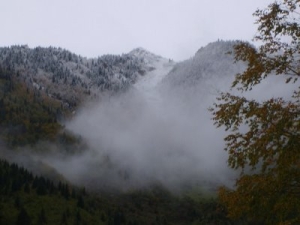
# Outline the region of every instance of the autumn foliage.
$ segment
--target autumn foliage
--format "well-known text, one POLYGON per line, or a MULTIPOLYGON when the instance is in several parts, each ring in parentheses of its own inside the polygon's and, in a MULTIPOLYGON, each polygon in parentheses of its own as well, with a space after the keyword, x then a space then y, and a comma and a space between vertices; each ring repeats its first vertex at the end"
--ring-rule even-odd
POLYGON ((236 183, 236 187, 232 190, 224 187, 220 188, 219 195, 220 200, 227 208, 229 217, 242 220, 247 223, 260 224, 300 224, 300 89, 298 81, 300 74, 300 10, 300 0, 285 0, 272 3, 265 10, 258 10, 253 14, 257 17, 258 31, 254 39, 261 45, 257 48, 246 42, 241 42, 235 46, 235 60, 247 62, 247 67, 244 72, 237 75, 232 87, 242 92, 251 91, 254 86, 259 85, 261 81, 271 76, 278 76, 285 77, 282 88, 293 89, 293 94, 289 97, 272 98, 265 101, 261 101, 227 93, 222 93, 217 104, 212 109, 214 122, 218 127, 222 126, 230 133, 225 137, 226 146, 225 150, 229 153, 228 163, 231 168, 243 170, 236 183))

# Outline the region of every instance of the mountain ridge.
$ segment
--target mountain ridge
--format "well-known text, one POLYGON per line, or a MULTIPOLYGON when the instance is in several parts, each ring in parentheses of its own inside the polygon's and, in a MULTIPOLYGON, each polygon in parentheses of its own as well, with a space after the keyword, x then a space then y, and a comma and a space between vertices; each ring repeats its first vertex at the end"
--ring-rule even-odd
POLYGON ((233 54, 228 54, 233 51, 233 47, 239 42, 237 41, 218 41, 207 44, 205 47, 202 47, 197 51, 193 57, 184 61, 177 63, 167 76, 163 80, 162 84, 163 88, 176 89, 174 90, 190 88, 203 89, 203 92, 207 92, 214 88, 215 89, 222 89, 222 86, 228 86, 232 82, 235 75, 245 69, 245 65, 242 61, 235 62, 233 54), (227 84, 219 85, 221 79, 227 84))
POLYGON ((89 97, 98 98, 101 93, 106 92, 112 93, 126 89, 133 83, 134 83, 139 76, 143 75, 148 71, 154 69, 151 63, 155 58, 156 61, 159 57, 149 52, 144 51, 137 54, 137 50, 123 55, 111 55, 107 54, 97 58, 89 58, 82 57, 64 49, 51 47, 46 48, 38 47, 32 49, 26 46, 18 46, 4 47, 0 48, 0 66, 14 71, 18 74, 18 78, 30 88, 46 93, 50 97, 60 100, 64 106, 74 109, 78 103, 89 97))
MULTIPOLYGON (((210 88, 207 81, 214 85, 216 80, 226 80, 230 75, 234 75, 235 69, 225 70, 233 65, 232 57, 224 54, 233 43, 222 42, 212 44, 198 51, 193 58, 177 64, 169 60, 148 52, 143 49, 137 49, 130 53, 120 56, 106 55, 93 60, 81 58, 67 51, 52 48, 32 50, 18 47, 12 51, 13 55, 9 57, 1 57, 0 62, 9 61, 11 67, 15 67, 15 75, 12 77, 32 86, 27 92, 25 87, 21 94, 25 99, 18 100, 16 105, 16 100, 5 97, 5 123, 12 137, 16 134, 20 134, 17 143, 23 140, 25 134, 32 140, 40 141, 40 136, 30 131, 43 131, 48 140, 58 139, 62 143, 71 143, 71 156, 74 152, 74 146, 82 146, 81 143, 87 143, 83 148, 86 154, 82 153, 87 158, 91 157, 88 164, 77 155, 83 166, 77 174, 77 181, 88 179, 87 169, 99 166, 104 175, 110 173, 110 176, 99 180, 108 182, 105 187, 118 184, 118 179, 126 179, 119 182, 124 184, 124 188, 135 187, 134 182, 139 180, 140 175, 146 176, 152 181, 159 181, 171 187, 174 182, 178 185, 182 184, 182 180, 188 180, 196 174, 196 167, 183 173, 181 179, 169 173, 173 165, 170 160, 181 161, 183 156, 187 155, 184 165, 188 165, 196 159, 202 161, 203 153, 197 153, 202 141, 197 136, 202 134, 201 127, 196 126, 199 121, 199 115, 202 124, 209 124, 207 107, 210 88), (72 115, 66 125, 59 127, 58 131, 51 128, 48 123, 55 120, 56 113, 64 110, 70 110, 72 115), (28 108, 24 122, 18 122, 17 114, 24 106, 23 101, 27 101, 27 108, 33 106, 40 110, 38 116, 28 108), (155 160, 164 169, 158 174, 159 169, 148 163, 149 170, 144 166, 137 171, 140 160, 155 160), (128 86, 122 86, 118 89, 109 89, 109 84, 117 84, 128 78, 128 86), (98 90, 99 99, 89 105, 85 105, 93 96, 94 90, 98 90), (55 107, 47 107, 43 104, 52 99, 56 99, 55 107), (82 69, 90 71, 89 75, 81 74, 83 78, 75 75, 82 69), (81 81, 85 80, 98 82, 101 78, 101 86, 81 81), (156 152, 151 159, 146 159, 143 154, 147 155, 154 151, 156 152), (134 71, 128 77, 124 76, 124 71, 134 71), (117 182, 110 184, 113 172, 117 182), (77 138, 65 132, 66 130, 73 131, 77 138), (83 90, 91 90, 90 94, 82 95, 83 90), (123 166, 119 166, 119 155, 124 156, 121 161, 123 166), (162 179, 163 176, 175 178, 174 180, 162 179), (119 94, 107 96, 106 92, 119 94), (39 122, 42 117, 44 122, 43 127, 39 122), (215 69, 222 69, 218 73, 214 74, 215 69), (92 74, 93 69, 98 69, 97 73, 92 74), (165 89, 165 93, 160 93, 160 89, 165 89), (155 176, 148 171, 157 172, 155 176), (72 106, 69 101, 70 99, 74 101, 72 106), (43 101, 39 96, 46 97, 43 101), (79 108, 78 113, 72 113, 79 108), (15 115, 12 121, 10 115, 15 115), (9 126, 13 121, 15 126, 9 126), (131 177, 128 181, 128 172, 131 177), (73 82, 73 77, 78 77, 73 82), (139 54, 139 58, 133 54, 139 54), (124 178, 121 174, 127 174, 124 178), (132 160, 131 154, 135 155, 132 160), (60 133, 59 137, 54 135, 60 133), (53 93, 53 89, 58 91, 53 93)), ((65 168, 65 160, 59 167, 58 158, 55 165, 65 172, 66 177, 74 173, 74 169, 65 168)), ((8 88, 12 87, 9 76, 4 78, 5 84, 8 88)), ((6 50, 5 56, 9 54, 10 49, 6 50)), ((60 146, 55 148, 61 151, 60 146)), ((90 183, 95 186, 95 181, 90 183)), ((97 173, 94 177, 99 178, 97 173)), ((207 131, 203 136, 208 135, 207 131)))

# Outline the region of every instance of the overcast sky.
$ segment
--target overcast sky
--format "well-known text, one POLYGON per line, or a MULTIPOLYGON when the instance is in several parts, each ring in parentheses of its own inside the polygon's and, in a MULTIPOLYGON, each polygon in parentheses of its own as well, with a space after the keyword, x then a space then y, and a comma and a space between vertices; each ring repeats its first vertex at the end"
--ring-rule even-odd
POLYGON ((119 54, 126 53, 137 47, 142 47, 162 56, 178 61, 191 57, 199 48, 219 39, 227 40, 240 39, 250 41, 256 30, 255 19, 251 14, 258 8, 265 8, 272 0, 6 0, 0 0, 0 24, 1 29, 0 46, 8 46, 16 44, 27 44, 31 47, 41 46, 46 47, 51 46, 65 48, 77 54, 88 57, 95 57, 105 54, 119 54))

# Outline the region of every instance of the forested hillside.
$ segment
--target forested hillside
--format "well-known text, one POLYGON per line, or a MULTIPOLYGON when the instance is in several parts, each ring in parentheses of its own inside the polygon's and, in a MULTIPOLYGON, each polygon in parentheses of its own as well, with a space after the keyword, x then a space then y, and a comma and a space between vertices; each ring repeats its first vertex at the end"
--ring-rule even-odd
MULTIPOLYGON (((0 224, 150 224, 235 224, 226 218, 226 210, 220 206, 214 197, 198 188, 179 194, 174 194, 158 183, 154 183, 148 187, 138 187, 124 192, 116 190, 101 190, 93 187, 93 191, 85 189, 85 185, 77 187, 64 177, 49 164, 34 158, 35 152, 50 154, 53 144, 61 157, 71 157, 89 149, 84 140, 79 136, 66 129, 64 125, 65 120, 72 120, 74 113, 84 101, 88 101, 105 95, 124 91, 141 76, 145 76, 149 72, 155 70, 155 65, 174 66, 169 60, 163 59, 140 48, 121 56, 103 56, 96 59, 86 59, 59 48, 42 48, 30 49, 25 46, 15 46, 0 49, 0 121, 1 155, 13 162, 0 161, 0 224), (28 159, 10 157, 6 156, 7 150, 17 157, 25 148, 28 159), (16 164, 26 165, 26 169, 16 164)), ((101 183, 100 177, 96 183, 101 183)))
POLYGON ((0 225, 231 225, 300 225, 300 15, 300 0, 257 0, 235 4, 224 1, 190 1, 185 4, 166 0, 163 4, 153 1, 129 1, 121 5, 92 0, 74 4, 56 1, 49 3, 42 1, 4 1, 0 8, 0 18, 4 21, 0 41, 4 46, 0 46, 0 225), (30 47, 16 43, 27 43, 31 46, 63 46, 93 57, 88 58, 59 47, 30 47), (168 56, 167 58, 152 53, 140 47, 129 51, 133 45, 142 45, 168 56), (96 57, 108 49, 121 55, 108 54, 96 57), (254 10, 252 22, 250 13, 247 18, 245 11, 254 10), (174 62, 169 57, 184 61, 174 62), (190 48, 194 48, 195 54, 191 55, 190 48))
POLYGON ((61 101, 65 108, 75 109, 77 105, 86 98, 99 98, 100 93, 107 92, 114 92, 128 88, 131 84, 135 82, 138 77, 150 69, 143 57, 136 56, 134 52, 121 55, 106 55, 96 58, 88 59, 72 53, 64 49, 51 47, 46 48, 38 47, 31 49, 26 46, 13 46, 9 47, 4 47, 0 48, 0 66, 5 69, 11 71, 18 76, 16 78, 30 89, 38 90, 51 98, 61 101))
POLYGON ((56 171, 50 165, 34 160, 34 151, 49 153, 48 143, 55 146, 66 157, 85 150, 82 139, 64 128, 63 121, 72 118, 74 112, 82 102, 94 98, 100 98, 108 92, 115 93, 121 90, 126 90, 139 76, 143 76, 149 71, 156 70, 153 66, 160 58, 142 49, 135 49, 127 55, 119 56, 103 56, 96 59, 86 59, 61 49, 55 48, 42 48, 30 49, 25 46, 15 46, 0 49, 0 120, 1 156, 25 165, 33 171, 24 168, 14 163, 0 160, 0 224, 137 224, 205 224, 209 223, 228 224, 224 211, 216 201, 197 192, 180 196, 174 195, 159 185, 146 188, 136 189, 125 193, 108 190, 94 193, 84 187, 76 187, 56 171), (21 153, 24 146, 28 150, 28 159, 14 159, 15 150, 21 153), (11 152, 12 157, 6 156, 7 150, 11 152), (45 143, 36 146, 40 142, 45 143))
POLYGON ((233 80, 235 74, 239 73, 245 69, 246 64, 241 61, 234 63, 233 46, 239 42, 237 41, 228 41, 218 40, 218 41, 210 43, 206 46, 200 48, 193 57, 182 62, 177 63, 169 74, 164 79, 162 83, 163 89, 169 89, 167 90, 176 92, 180 90, 190 92, 194 89, 193 93, 197 92, 202 94, 200 95, 210 94, 212 91, 216 93, 223 88, 228 88, 233 80))
POLYGON ((88 59, 74 54, 64 49, 51 47, 47 48, 38 47, 33 49, 28 48, 28 46, 12 46, 0 48, 0 121, 1 128, 0 135, 9 146, 22 146, 35 143, 42 140, 50 141, 71 142, 76 141, 72 136, 68 135, 63 130, 62 122, 71 116, 80 105, 81 103, 97 99, 101 99, 102 96, 107 95, 114 94, 127 89, 137 80, 139 76, 143 76, 146 72, 154 69, 151 64, 158 57, 142 49, 137 49, 127 54, 121 56, 115 55, 106 55, 92 59, 88 59))
POLYGON ((220 206, 215 200, 205 198, 200 195, 191 195, 175 196, 166 190, 160 187, 150 187, 145 190, 136 190, 125 194, 117 193, 107 193, 97 194, 87 193, 85 188, 75 187, 68 183, 64 182, 54 182, 41 176, 37 176, 15 164, 10 164, 2 159, 0 162, 0 224, 15 224, 19 225, 39 224, 51 224, 55 225, 60 224, 64 225, 71 224, 83 224, 90 225, 94 224, 121 225, 176 224, 180 225, 197 224, 234 224, 226 218, 225 209, 220 206))
POLYGON ((61 127, 57 120, 64 115, 64 111, 62 108, 61 104, 58 100, 51 98, 44 93, 37 89, 32 89, 18 79, 18 74, 11 70, 0 67, 0 123, 1 129, 0 134, 2 139, 10 146, 22 145, 35 143, 39 140, 54 140, 61 127))

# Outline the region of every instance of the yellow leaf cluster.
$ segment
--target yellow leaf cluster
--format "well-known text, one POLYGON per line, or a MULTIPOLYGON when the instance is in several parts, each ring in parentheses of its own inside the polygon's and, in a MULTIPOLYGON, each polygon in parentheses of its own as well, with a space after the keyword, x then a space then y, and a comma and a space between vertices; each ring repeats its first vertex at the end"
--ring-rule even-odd
MULTIPOLYGON (((229 166, 235 169, 243 169, 240 177, 236 182, 236 188, 232 190, 222 187, 219 191, 219 199, 227 208, 229 217, 246 221, 247 223, 266 224, 300 224, 300 87, 298 87, 290 98, 271 98, 263 102, 228 93, 222 93, 217 104, 211 109, 215 123, 217 127, 223 126, 230 133, 225 137, 226 149, 229 155, 228 162, 229 166)), ((258 33, 254 39, 262 43, 260 47, 256 48, 248 43, 240 42, 235 47, 235 61, 245 61, 248 66, 243 73, 237 74, 233 86, 242 91, 251 91, 253 86, 258 85, 261 81, 269 76, 281 76, 286 77, 286 83, 281 84, 297 83, 300 72, 300 23, 300 0, 285 0, 280 2, 276 1, 263 10, 258 10, 253 14, 257 17, 258 33)))

